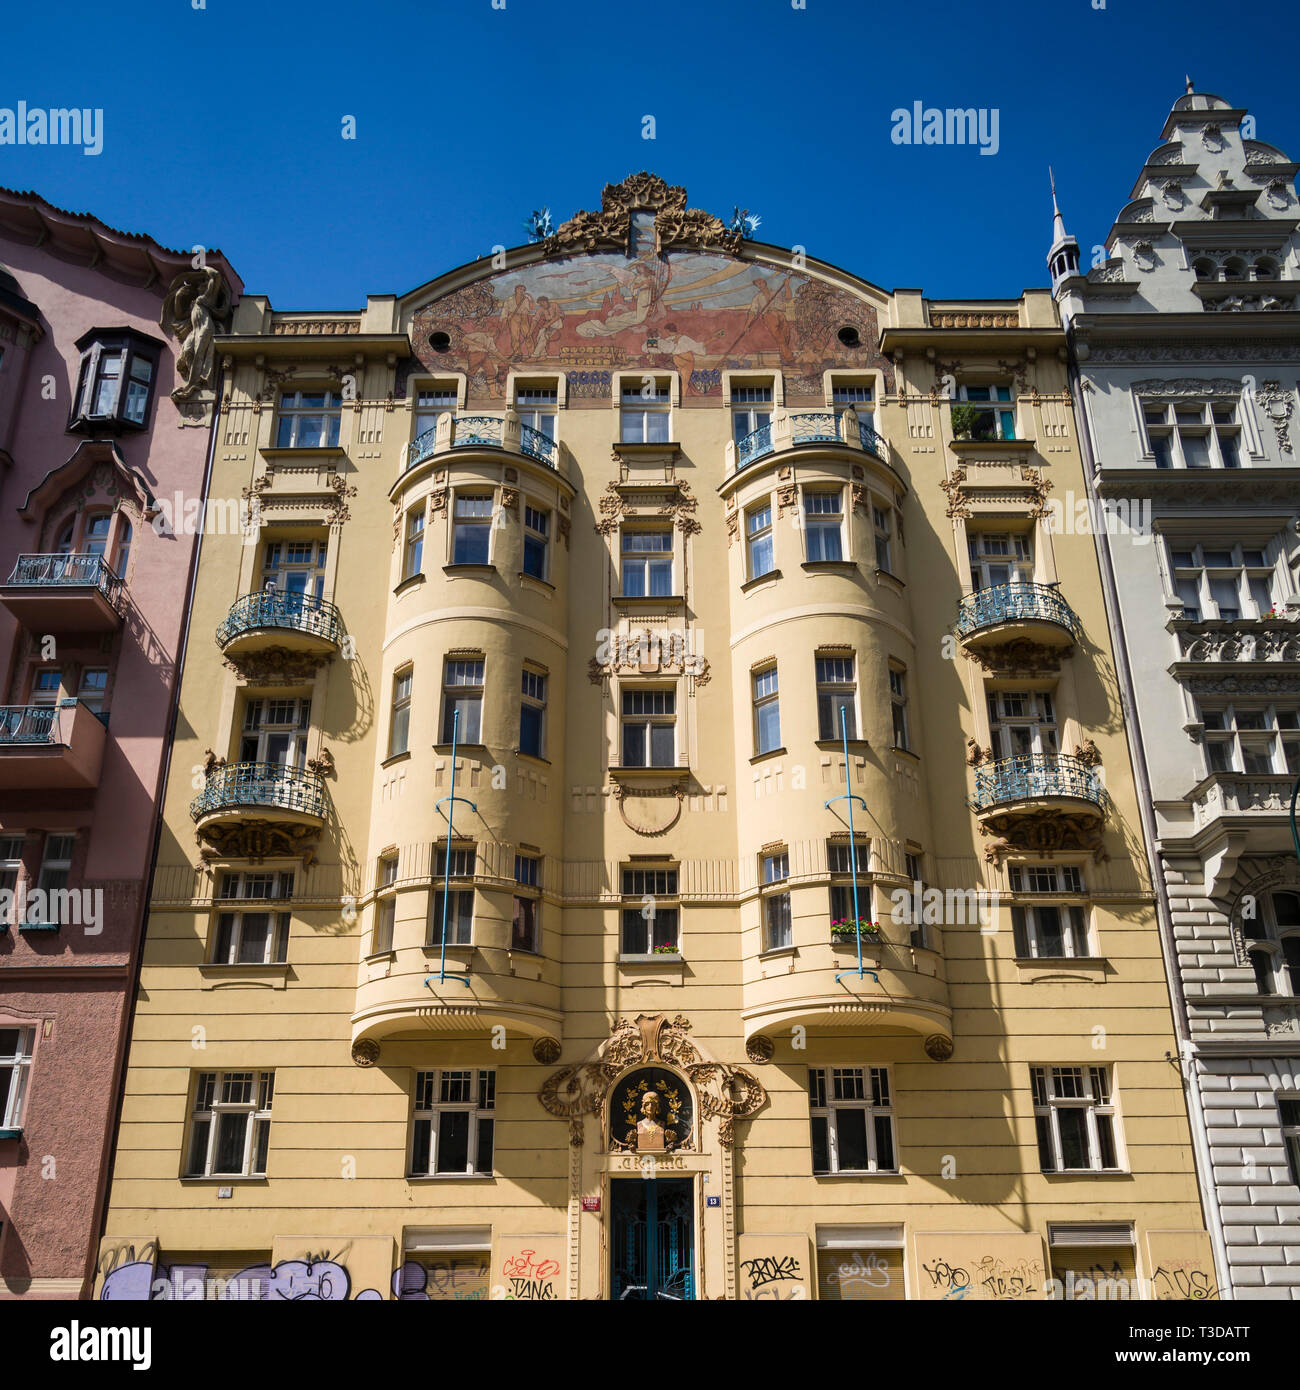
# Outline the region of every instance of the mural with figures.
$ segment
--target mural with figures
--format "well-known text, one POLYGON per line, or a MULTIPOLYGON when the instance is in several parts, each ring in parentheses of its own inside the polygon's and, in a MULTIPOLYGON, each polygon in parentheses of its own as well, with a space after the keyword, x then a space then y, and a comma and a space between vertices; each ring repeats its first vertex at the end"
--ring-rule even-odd
POLYGON ((641 369, 680 372, 683 399, 720 393, 723 370, 770 369, 784 373, 787 396, 822 396, 824 369, 860 366, 890 370, 878 353, 878 328, 872 304, 811 275, 721 254, 689 251, 656 254, 634 240, 632 256, 609 253, 569 256, 487 276, 416 310, 411 325, 411 341, 425 371, 466 372, 470 396, 503 398, 511 368, 565 373, 570 400, 610 396, 612 371, 641 369))

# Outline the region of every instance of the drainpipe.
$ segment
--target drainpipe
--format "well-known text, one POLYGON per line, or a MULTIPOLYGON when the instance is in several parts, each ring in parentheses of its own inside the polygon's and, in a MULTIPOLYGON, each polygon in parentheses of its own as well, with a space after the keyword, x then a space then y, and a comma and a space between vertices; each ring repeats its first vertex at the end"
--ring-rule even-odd
MULTIPOLYGON (((91 1226, 95 1236, 82 1297, 91 1298, 98 1262, 98 1244, 102 1241, 107 1215, 107 1199, 113 1178, 123 1103, 125 1063, 133 1028, 143 962, 144 926, 148 917, 163 826, 164 795, 168 785, 193 608, 198 566, 205 528, 200 526, 191 557, 176 658, 176 672, 171 699, 164 754, 155 791, 154 833, 134 942, 134 958, 129 967, 130 979, 126 1016, 118 1044, 113 1081, 114 1110, 101 1165, 104 1176, 98 1196, 95 1218, 91 1226)), ((208 498, 219 429, 225 370, 218 355, 213 411, 204 476, 200 496, 205 505, 208 498)), ((200 515, 206 517, 206 504, 200 515)))
MULTIPOLYGON (((1183 1079, 1191 1123, 1191 1135, 1203 1211, 1212 1244, 1221 1300, 1233 1300, 1220 1208, 1217 1200, 1196 1065, 1197 1050, 1188 1030, 1185 998, 1178 961, 1167 888, 1157 852, 1157 831, 1149 774, 1114 574, 1108 528, 1094 525, 1098 545, 1104 602, 1112 634, 1123 716, 1132 736, 1130 747, 1138 794, 1139 813, 1146 845, 1148 864, 1156 890, 1157 922, 1170 990, 1180 1073, 1187 1067, 1183 1079)), ((1085 405, 1072 328, 1067 326, 1069 349, 1069 376, 1084 463, 1084 475, 1091 516, 1101 517, 1090 426, 1085 405)))

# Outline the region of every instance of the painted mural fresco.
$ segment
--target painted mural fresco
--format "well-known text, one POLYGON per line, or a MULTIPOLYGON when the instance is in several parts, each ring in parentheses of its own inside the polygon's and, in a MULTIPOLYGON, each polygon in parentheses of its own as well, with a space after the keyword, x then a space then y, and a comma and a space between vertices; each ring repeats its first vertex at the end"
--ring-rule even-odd
POLYGON ((416 311, 411 327, 412 343, 425 371, 465 371, 471 396, 503 398, 510 369, 566 374, 569 399, 610 396, 612 371, 641 369, 680 372, 683 399, 720 393, 723 369, 773 369, 784 373, 787 396, 822 396, 824 371, 832 366, 891 369, 878 352, 878 331, 874 306, 811 275, 714 253, 684 251, 657 255, 634 244, 634 254, 601 253, 566 257, 488 276, 416 311), (843 328, 856 330, 860 346, 850 348, 838 336, 843 328), (449 340, 439 352, 429 342, 439 334, 449 340))

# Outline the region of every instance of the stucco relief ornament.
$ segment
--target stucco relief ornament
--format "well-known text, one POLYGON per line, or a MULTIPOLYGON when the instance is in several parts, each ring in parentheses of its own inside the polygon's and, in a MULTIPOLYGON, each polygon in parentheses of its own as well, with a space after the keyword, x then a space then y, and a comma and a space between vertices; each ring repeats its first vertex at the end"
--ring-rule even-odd
POLYGON ((1039 518, 1047 515, 1047 494, 1052 489, 1053 483, 1044 477, 1041 470, 1022 466, 1021 473, 1022 480, 1030 486, 1033 502, 1028 514, 1030 518, 1039 518))
POLYGON ((947 476, 939 481, 939 486, 949 496, 946 514, 949 518, 956 517, 969 517, 971 513, 970 505, 961 490, 966 478, 966 468, 958 467, 947 476))
POLYGON ((1267 185, 1266 196, 1271 206, 1278 209, 1284 209, 1289 206, 1291 199, 1290 190, 1285 180, 1275 179, 1267 185))
POLYGON ((687 194, 683 186, 669 186, 662 178, 644 171, 630 176, 619 184, 608 184, 602 189, 600 211, 581 211, 562 224, 541 243, 546 256, 604 249, 630 249, 633 211, 654 211, 654 255, 672 247, 716 248, 737 255, 743 240, 741 232, 730 228, 718 217, 686 206, 687 194))
POLYGON ((1133 245, 1133 256, 1134 262, 1141 271, 1149 271, 1155 268, 1156 262, 1155 252, 1151 243, 1144 241, 1139 241, 1133 245))
POLYGON ((1186 204, 1187 200, 1180 182, 1176 180, 1170 180, 1160 185, 1161 199, 1167 207, 1173 210, 1181 210, 1186 204))
POLYGON ((163 304, 159 322, 181 345, 174 369, 181 383, 170 392, 174 401, 183 402, 191 400, 213 377, 215 362, 214 337, 228 317, 231 306, 230 291, 220 271, 208 266, 178 274, 173 280, 163 304))
POLYGON ((1212 123, 1204 125, 1201 134, 1201 141, 1206 150, 1211 153, 1218 153, 1224 151, 1225 145, 1220 125, 1212 123))
POLYGON ((378 1062, 381 1052, 380 1044, 375 1039, 361 1039, 351 1047, 351 1057, 354 1064, 359 1067, 365 1068, 373 1066, 378 1062))
POLYGON ((1256 393, 1256 399, 1274 428, 1279 448, 1285 454, 1292 455, 1293 447, 1289 435, 1289 426, 1295 405, 1295 396, 1293 391, 1282 389, 1280 381, 1276 379, 1265 380, 1256 393))

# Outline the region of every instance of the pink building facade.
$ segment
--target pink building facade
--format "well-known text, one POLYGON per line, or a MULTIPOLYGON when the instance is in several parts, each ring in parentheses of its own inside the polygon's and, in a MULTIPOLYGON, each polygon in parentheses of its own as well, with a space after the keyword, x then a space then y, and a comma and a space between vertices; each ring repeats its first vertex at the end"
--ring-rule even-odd
POLYGON ((0 1297, 80 1297, 92 1278, 119 1083, 192 570, 201 525, 212 407, 219 375, 210 344, 242 286, 218 252, 182 253, 51 206, 36 196, 0 189, 0 676, 0 1153, 0 1297))

